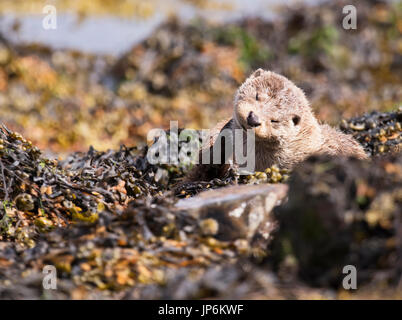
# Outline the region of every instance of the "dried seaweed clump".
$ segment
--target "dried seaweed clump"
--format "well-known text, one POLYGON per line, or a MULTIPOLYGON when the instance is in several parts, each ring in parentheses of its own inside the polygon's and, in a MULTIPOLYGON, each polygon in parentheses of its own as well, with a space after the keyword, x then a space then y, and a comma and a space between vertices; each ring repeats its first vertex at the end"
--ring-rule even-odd
POLYGON ((42 156, 41 151, 30 142, 17 133, 10 131, 3 125, 0 129, 0 196, 2 200, 0 224, 1 228, 0 240, 16 240, 22 244, 31 246, 35 244, 31 236, 38 231, 43 232, 58 227, 66 226, 71 219, 76 218, 89 221, 96 220, 98 211, 103 209, 103 196, 92 188, 71 181, 68 174, 59 167, 57 160, 49 160, 42 156))
POLYGON ((55 227, 64 227, 72 221, 95 222, 98 218, 99 213, 105 210, 118 214, 123 212, 130 200, 148 195, 154 196, 162 194, 179 177, 183 175, 183 168, 167 165, 151 165, 146 158, 147 148, 128 148, 123 146, 117 151, 98 152, 91 147, 87 153, 77 153, 70 155, 65 161, 50 160, 42 156, 41 151, 18 133, 12 132, 3 125, 0 129, 0 175, 0 196, 2 200, 0 222, 1 229, 0 240, 14 240, 25 245, 34 246, 34 234, 49 231, 55 227))
POLYGON ((401 132, 402 134, 402 106, 397 110, 390 112, 382 112, 374 111, 368 114, 346 120, 342 120, 341 125, 341 129, 345 132, 353 135, 363 146, 368 154, 375 155, 391 152, 399 153, 402 149, 401 132))

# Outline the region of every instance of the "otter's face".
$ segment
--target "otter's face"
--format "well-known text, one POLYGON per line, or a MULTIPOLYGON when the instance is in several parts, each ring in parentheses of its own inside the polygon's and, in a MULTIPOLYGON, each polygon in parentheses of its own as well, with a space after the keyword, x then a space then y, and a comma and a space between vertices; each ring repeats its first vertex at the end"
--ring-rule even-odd
POLYGON ((275 73, 258 69, 247 79, 239 89, 236 95, 235 101, 234 116, 235 121, 245 130, 250 129, 255 131, 256 141, 261 140, 269 142, 273 145, 287 145, 297 140, 306 121, 314 117, 308 115, 310 112, 309 104, 302 91, 286 78, 275 73))

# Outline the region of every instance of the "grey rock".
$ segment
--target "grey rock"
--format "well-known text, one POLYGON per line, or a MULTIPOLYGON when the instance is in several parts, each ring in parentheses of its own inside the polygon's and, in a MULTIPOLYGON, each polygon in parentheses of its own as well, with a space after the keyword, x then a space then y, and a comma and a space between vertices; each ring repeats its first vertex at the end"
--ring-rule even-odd
POLYGON ((222 240, 233 240, 241 238, 249 240, 259 237, 268 240, 276 224, 271 213, 273 208, 281 203, 286 196, 288 187, 284 184, 266 184, 262 185, 241 185, 231 186, 203 192, 193 198, 183 199, 177 202, 175 206, 176 210, 185 210, 193 217, 201 221, 205 219, 213 219, 217 221, 219 226, 216 238, 222 240))

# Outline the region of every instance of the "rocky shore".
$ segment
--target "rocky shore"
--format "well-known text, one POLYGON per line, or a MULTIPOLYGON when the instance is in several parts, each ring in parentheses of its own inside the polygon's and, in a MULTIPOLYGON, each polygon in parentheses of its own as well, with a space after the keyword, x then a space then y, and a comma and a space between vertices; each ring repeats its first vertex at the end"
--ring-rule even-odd
POLYGON ((0 299, 193 299, 210 298, 233 299, 293 299, 402 298, 401 276, 402 238, 402 169, 401 142, 402 108, 401 17, 400 3, 359 1, 360 29, 348 32, 339 27, 343 2, 310 7, 284 8, 276 20, 247 19, 223 25, 197 20, 185 24, 173 17, 122 57, 97 56, 64 50, 53 50, 37 45, 13 45, 4 36, 0 38, 0 210, 0 299), (158 165, 148 163, 146 138, 150 128, 169 128, 168 119, 179 120, 179 125, 199 129, 212 127, 218 118, 230 112, 234 91, 252 69, 262 67, 284 74, 305 90, 319 119, 330 122, 356 138, 370 156, 368 161, 340 158, 312 157, 290 172, 274 166, 248 176, 239 176, 233 168, 225 178, 176 185, 189 169, 189 165, 158 165), (358 290, 346 291, 342 285, 344 265, 354 265, 357 270, 358 290), (55 266, 57 271, 57 290, 44 290, 42 269, 47 265, 55 266))

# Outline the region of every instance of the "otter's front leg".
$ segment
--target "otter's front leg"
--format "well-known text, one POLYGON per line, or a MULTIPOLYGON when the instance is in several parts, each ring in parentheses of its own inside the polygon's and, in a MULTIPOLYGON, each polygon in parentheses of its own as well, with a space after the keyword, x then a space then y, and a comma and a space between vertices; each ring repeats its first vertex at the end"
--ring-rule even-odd
POLYGON ((211 131, 207 140, 204 144, 199 153, 199 163, 188 173, 184 179, 184 182, 193 181, 209 181, 215 178, 224 178, 230 169, 230 165, 228 161, 232 156, 233 152, 233 119, 231 118, 218 123, 211 131))

